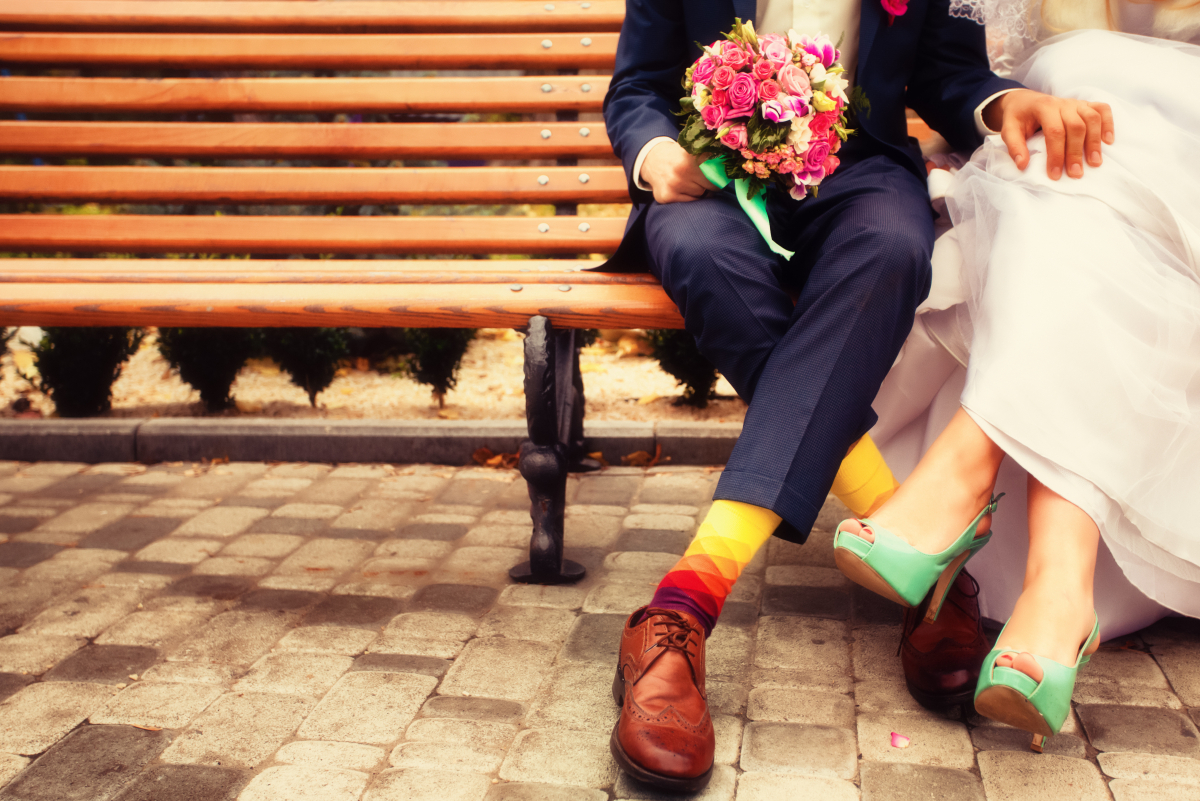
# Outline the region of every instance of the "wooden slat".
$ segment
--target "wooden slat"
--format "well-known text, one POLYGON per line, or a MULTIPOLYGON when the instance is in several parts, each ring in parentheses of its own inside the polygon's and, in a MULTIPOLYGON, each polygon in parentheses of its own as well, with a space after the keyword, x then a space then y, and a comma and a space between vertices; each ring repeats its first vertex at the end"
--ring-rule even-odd
POLYGON ((181 68, 340 69, 512 69, 612 68, 618 34, 608 33, 544 35, 540 34, 354 34, 197 34, 0 32, 0 62, 21 64, 92 65, 131 65, 181 68))
POLYGON ((557 76, 549 77, 403 78, 377 77, 338 78, 122 79, 118 78, 0 77, 0 111, 80 112, 133 111, 155 113, 210 110, 241 112, 265 111, 324 112, 538 112, 558 110, 599 111, 610 79, 606 76, 557 76))
POLYGON ((16 200, 138 201, 165 201, 187 203, 415 203, 500 204, 517 203, 628 202, 627 182, 622 167, 323 168, 117 167, 0 165, 0 197, 16 200))
POLYGON ((613 253, 621 239, 626 221, 622 218, 576 217, 369 217, 122 215, 0 215, 0 252, 157 253, 261 253, 500 254, 613 253), (549 226, 546 233, 539 232, 539 225, 549 226))
POLYGON ((76 30, 274 31, 467 32, 564 31, 619 31, 624 14, 624 0, 590 0, 586 2, 554 0, 549 11, 544 0, 523 0, 504 2, 496 0, 426 0, 403 2, 387 0, 173 0, 0 0, 0 26, 10 29, 49 28, 76 30))
POLYGON ((220 123, 0 121, 0 153, 49 156, 86 154, 252 158, 271 156, 286 158, 333 156, 348 159, 511 159, 576 157, 612 157, 612 150, 603 123, 481 123, 459 124, 434 123, 366 124, 340 123, 220 123))
POLYGON ((530 285, 517 292, 496 284, 456 285, 387 285, 191 284, 139 284, 6 284, 0 300, 0 325, 107 326, 317 326, 512 327, 526 325, 531 315, 547 315, 555 326, 573 328, 610 328, 633 327, 682 328, 681 316, 660 286, 575 285, 567 293, 548 285, 530 285))
POLYGON ((599 263, 587 260, 434 260, 357 260, 171 259, 97 258, 87 259, 31 258, 0 260, 0 283, 209 283, 402 284, 502 284, 507 286, 532 284, 573 285, 589 284, 658 286, 660 282, 648 273, 606 273, 589 271, 599 263))

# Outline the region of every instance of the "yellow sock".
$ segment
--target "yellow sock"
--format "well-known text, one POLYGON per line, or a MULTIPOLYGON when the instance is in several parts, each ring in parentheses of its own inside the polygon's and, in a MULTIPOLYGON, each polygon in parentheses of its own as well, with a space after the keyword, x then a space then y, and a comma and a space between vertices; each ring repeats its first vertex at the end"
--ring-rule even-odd
POLYGON ((899 486, 882 455, 868 434, 854 444, 842 462, 831 488, 832 493, 858 517, 864 517, 874 512, 893 495, 899 486))

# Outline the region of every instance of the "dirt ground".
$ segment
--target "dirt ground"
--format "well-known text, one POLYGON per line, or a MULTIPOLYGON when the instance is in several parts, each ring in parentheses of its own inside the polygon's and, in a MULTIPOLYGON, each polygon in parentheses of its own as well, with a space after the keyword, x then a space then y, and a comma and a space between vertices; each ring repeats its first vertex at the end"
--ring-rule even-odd
MULTIPOLYGON (((449 392, 442 410, 432 400, 430 389, 397 370, 373 369, 364 361, 341 369, 330 387, 317 397, 317 409, 310 406, 305 393, 270 361, 250 361, 237 377, 232 390, 238 408, 223 414, 250 417, 311 417, 338 419, 524 419, 521 335, 507 329, 484 329, 472 342, 460 366, 457 387, 449 392)), ((736 423, 744 418, 745 406, 722 377, 717 386, 718 398, 703 409, 674 404, 683 389, 650 358, 638 354, 636 335, 606 332, 614 341, 603 340, 584 350, 581 360, 589 420, 706 420, 736 423)), ((111 417, 173 417, 206 416, 197 391, 182 381, 159 353, 152 331, 114 384, 111 417)), ((20 373, 31 374, 32 355, 18 340, 36 336, 36 329, 23 329, 9 344, 9 352, 0 359, 0 417, 17 417, 13 402, 24 396, 31 404, 25 416, 54 416, 54 403, 20 373)))

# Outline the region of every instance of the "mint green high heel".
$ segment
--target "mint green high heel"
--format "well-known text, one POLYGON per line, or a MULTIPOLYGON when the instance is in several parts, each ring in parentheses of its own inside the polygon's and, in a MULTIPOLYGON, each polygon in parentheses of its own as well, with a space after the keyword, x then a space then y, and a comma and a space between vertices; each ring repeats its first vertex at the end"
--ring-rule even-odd
POLYGON ((952 544, 940 553, 928 554, 917 550, 889 530, 875 524, 869 519, 858 520, 874 532, 874 544, 841 528, 847 521, 840 523, 834 535, 834 552, 836 564, 849 579, 905 607, 917 607, 933 587, 934 592, 925 614, 926 622, 935 622, 950 587, 966 562, 990 540, 991 532, 976 537, 979 525, 983 518, 996 510, 1001 494, 992 499, 952 544))
POLYGON ((975 706, 978 713, 989 718, 1031 732, 1034 736, 1031 748, 1041 754, 1044 739, 1059 732, 1070 712, 1071 700, 1079 668, 1090 661, 1089 649, 1099 638, 1099 622, 1097 616, 1091 633, 1081 646, 1074 666, 1067 666, 1051 659, 1031 654, 1043 670, 1043 679, 1039 682, 1026 674, 1013 668, 996 665, 996 660, 1005 653, 1020 654, 1016 649, 996 647, 988 654, 983 663, 975 695, 975 706))

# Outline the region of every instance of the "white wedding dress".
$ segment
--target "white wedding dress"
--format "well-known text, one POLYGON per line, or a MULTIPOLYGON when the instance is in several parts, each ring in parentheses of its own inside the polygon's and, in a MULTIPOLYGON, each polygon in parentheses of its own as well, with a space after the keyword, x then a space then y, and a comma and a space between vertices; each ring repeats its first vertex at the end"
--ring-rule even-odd
POLYGON ((1105 102, 1113 108, 1117 141, 1104 149, 1104 164, 1079 179, 1048 180, 1042 135, 1030 139, 1031 164, 1019 172, 999 137, 992 136, 950 180, 945 199, 955 229, 935 249, 935 286, 875 404, 881 421, 872 432, 898 476, 906 476, 960 404, 1007 454, 997 489, 1008 493, 993 523, 997 534, 969 567, 981 585, 983 615, 1006 620, 1021 590, 1027 553, 1026 472, 1088 512, 1103 536, 1096 577, 1096 601, 1104 639, 1134 631, 1174 611, 1200 618, 1200 90, 1200 46, 1159 38, 1167 35, 1200 42, 1200 13, 1165 15, 1163 6, 1117 2, 1116 13, 1121 29, 1154 34, 1156 38, 1095 30, 1059 34, 1028 50, 1011 74, 1028 87, 1058 96, 1105 102))

